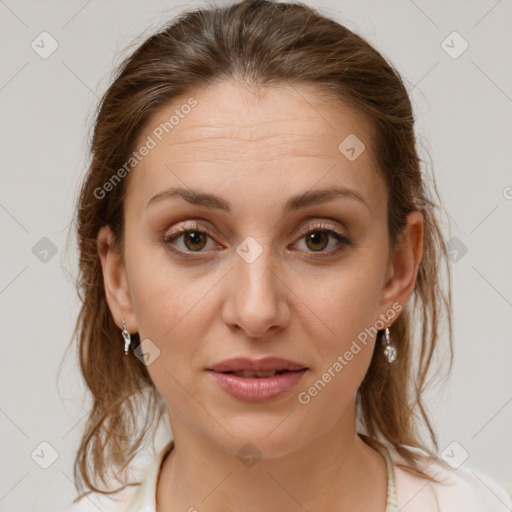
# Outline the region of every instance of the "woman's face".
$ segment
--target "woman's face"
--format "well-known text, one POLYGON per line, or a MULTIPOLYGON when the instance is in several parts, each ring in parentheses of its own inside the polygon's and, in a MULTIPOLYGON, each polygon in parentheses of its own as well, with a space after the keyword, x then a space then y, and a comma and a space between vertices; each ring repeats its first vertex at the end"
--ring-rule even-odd
POLYGON ((139 139, 138 149, 145 144, 149 149, 126 179, 124 262, 107 244, 108 230, 101 231, 99 244, 110 308, 119 326, 123 315, 129 331, 139 333, 150 377, 167 402, 172 429, 186 428, 234 453, 249 441, 270 457, 288 453, 334 429, 352 430, 355 395, 367 371, 375 344, 375 331, 393 323, 411 294, 421 253, 421 215, 410 215, 406 240, 394 254, 390 252, 387 227, 387 195, 384 182, 377 172, 369 123, 354 111, 328 101, 308 86, 286 86, 268 91, 261 100, 235 83, 223 82, 174 102, 154 115, 139 139), (278 396, 257 394, 262 384, 251 378, 245 398, 240 397, 248 378, 220 376, 207 369, 234 356, 261 359, 270 355, 298 363, 307 371, 272 380, 281 391, 278 396), (233 393, 225 390, 235 380, 233 393), (383 322, 386 313, 392 320, 383 322))

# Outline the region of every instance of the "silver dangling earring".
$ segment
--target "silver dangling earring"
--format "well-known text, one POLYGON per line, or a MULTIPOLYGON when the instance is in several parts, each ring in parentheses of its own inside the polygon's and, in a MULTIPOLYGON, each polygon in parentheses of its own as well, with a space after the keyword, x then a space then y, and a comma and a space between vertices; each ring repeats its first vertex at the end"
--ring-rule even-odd
POLYGON ((127 330, 124 318, 122 320, 124 328, 122 332, 122 336, 125 342, 124 352, 126 356, 128 354, 131 342, 131 336, 128 330, 127 330))
MULTIPOLYGON (((382 340, 382 343, 385 347, 383 351, 385 356, 387 359, 388 363, 392 363, 396 360, 397 356, 397 350, 395 345, 391 341, 389 326, 384 330, 384 336, 382 340)), ((389 320, 386 316, 386 320, 389 321, 389 320)))

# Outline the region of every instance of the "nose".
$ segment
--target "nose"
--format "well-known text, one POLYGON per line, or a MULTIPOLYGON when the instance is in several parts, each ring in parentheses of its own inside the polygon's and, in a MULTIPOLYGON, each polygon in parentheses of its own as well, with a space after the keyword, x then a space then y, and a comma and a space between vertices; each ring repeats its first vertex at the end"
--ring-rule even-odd
POLYGON ((255 260, 246 259, 235 252, 233 259, 233 267, 224 283, 224 289, 225 297, 222 314, 223 320, 231 329, 242 329, 249 337, 260 338, 271 332, 285 327, 288 323, 290 318, 289 297, 289 287, 280 267, 273 256, 270 248, 262 246, 263 250, 255 260))

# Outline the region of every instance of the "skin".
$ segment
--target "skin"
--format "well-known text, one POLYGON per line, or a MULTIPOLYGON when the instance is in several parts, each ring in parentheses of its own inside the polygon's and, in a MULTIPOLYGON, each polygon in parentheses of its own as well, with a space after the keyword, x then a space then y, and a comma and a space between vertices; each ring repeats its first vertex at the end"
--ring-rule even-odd
POLYGON ((386 219, 387 193, 372 150, 372 126, 360 113, 343 104, 330 102, 311 86, 282 86, 267 91, 259 100, 245 86, 227 81, 172 101, 155 114, 139 138, 141 142, 192 95, 199 103, 129 174, 125 204, 125 242, 123 255, 116 253, 108 226, 99 232, 98 245, 109 308, 121 329, 123 316, 129 331, 151 340, 161 353, 147 368, 155 385, 167 402, 176 447, 163 463, 157 488, 157 510, 255 511, 385 510, 387 474, 384 457, 357 437, 355 419, 355 395, 367 371, 375 344, 375 336, 306 406, 297 400, 298 393, 308 389, 350 346, 360 332, 380 321, 395 302, 404 306, 412 294, 422 253, 423 219, 419 212, 410 213, 398 247, 390 249, 386 219), (298 361, 309 368, 296 388, 281 398, 257 405, 238 401, 221 390, 204 368, 231 357, 243 355, 255 358, 272 355, 298 361), (332 186, 350 187, 363 197, 365 204, 344 196, 283 215, 282 207, 289 196, 332 186), (231 204, 231 213, 193 205, 180 198, 167 198, 145 207, 150 199, 172 185, 217 194, 231 204), (195 219, 214 234, 193 240, 183 235, 170 243, 194 257, 186 260, 168 251, 162 238, 195 219), (365 152, 351 162, 337 148, 349 134, 356 134, 366 145, 365 152), (333 236, 308 242, 306 232, 317 230, 319 222, 347 237, 353 243, 341 247, 333 236), (235 250, 247 236, 253 237, 264 252, 249 264, 235 250), (251 468, 241 463, 236 453, 249 441, 261 451, 261 459, 251 468))

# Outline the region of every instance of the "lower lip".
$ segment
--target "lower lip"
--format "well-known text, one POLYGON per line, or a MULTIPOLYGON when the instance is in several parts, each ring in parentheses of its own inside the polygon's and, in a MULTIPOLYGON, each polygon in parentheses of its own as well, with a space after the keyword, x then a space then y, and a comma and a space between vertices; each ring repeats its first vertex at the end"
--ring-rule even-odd
POLYGON ((296 386, 307 369, 297 371, 290 371, 269 377, 244 377, 207 370, 216 380, 220 387, 227 393, 235 398, 245 402, 254 403, 263 402, 281 397, 296 386))

